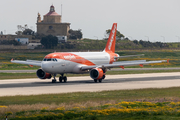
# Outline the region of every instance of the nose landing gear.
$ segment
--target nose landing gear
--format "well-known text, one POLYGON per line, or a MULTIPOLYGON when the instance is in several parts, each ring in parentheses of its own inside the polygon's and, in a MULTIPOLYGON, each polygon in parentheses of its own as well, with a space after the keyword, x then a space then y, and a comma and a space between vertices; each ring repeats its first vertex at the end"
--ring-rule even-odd
POLYGON ((64 79, 64 82, 67 82, 67 77, 66 76, 62 76, 65 74, 61 74, 61 76, 59 78, 59 82, 62 82, 64 79))
POLYGON ((54 79, 52 79, 52 83, 56 83, 56 77, 55 79, 56 75, 55 73, 54 76, 53 74, 54 79))

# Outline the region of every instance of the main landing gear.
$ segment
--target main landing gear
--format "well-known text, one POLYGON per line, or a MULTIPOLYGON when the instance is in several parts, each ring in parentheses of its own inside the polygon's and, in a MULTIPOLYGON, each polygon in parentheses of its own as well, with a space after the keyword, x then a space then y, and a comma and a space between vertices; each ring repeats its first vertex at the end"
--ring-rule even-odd
POLYGON ((104 78, 105 80, 105 75, 102 75, 104 76, 100 79, 99 80, 95 79, 94 80, 94 81, 96 84, 98 80, 100 84, 104 78))
POLYGON ((59 78, 59 82, 62 82, 63 79, 65 83, 66 81, 67 83, 67 77, 66 76, 62 76, 65 74, 61 74, 61 76, 59 78))
MULTIPOLYGON (((62 76, 65 74, 61 74, 60 78, 59 76, 59 80, 60 84, 64 79, 64 82, 67 82, 67 77, 66 76, 62 76)), ((56 74, 53 75, 54 79, 52 79, 52 83, 56 83, 57 82, 55 76, 56 78, 56 74)))

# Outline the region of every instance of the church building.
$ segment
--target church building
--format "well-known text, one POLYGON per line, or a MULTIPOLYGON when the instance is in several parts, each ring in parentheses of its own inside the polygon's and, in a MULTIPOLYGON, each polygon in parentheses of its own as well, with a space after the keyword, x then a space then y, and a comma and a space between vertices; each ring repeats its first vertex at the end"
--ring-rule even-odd
POLYGON ((42 17, 44 17, 42 21, 41 19, 41 15, 38 13, 37 21, 36 25, 37 23, 37 34, 51 35, 56 36, 64 36, 68 37, 69 33, 68 32, 70 28, 70 23, 62 23, 61 20, 61 15, 59 15, 59 14, 55 12, 55 8, 52 4, 52 6, 50 6, 50 10, 47 14, 42 17))

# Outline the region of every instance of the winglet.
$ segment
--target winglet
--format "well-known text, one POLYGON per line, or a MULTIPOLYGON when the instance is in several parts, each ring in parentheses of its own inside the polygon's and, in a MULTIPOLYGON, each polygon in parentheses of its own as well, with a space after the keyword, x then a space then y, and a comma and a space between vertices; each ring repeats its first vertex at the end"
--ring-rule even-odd
POLYGON ((169 59, 168 58, 167 63, 169 63, 169 59))
POLYGON ((139 64, 140 67, 143 67, 143 64, 139 64))
POLYGON ((33 65, 28 65, 31 67, 33 67, 33 65))
POLYGON ((13 58, 10 60, 13 61, 13 58))
POLYGON ((123 69, 124 69, 124 66, 119 66, 123 69))

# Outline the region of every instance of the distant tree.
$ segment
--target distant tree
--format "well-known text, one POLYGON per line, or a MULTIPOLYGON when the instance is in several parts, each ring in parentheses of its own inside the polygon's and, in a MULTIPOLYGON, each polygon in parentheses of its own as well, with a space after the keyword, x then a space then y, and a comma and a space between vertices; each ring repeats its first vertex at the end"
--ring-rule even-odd
POLYGON ((22 33, 24 35, 34 35, 36 33, 34 31, 28 28, 29 29, 25 29, 22 33))
POLYGON ((57 47, 58 42, 58 38, 55 36, 49 35, 45 37, 42 37, 41 42, 41 44, 45 46, 45 48, 50 49, 55 47, 56 45, 57 47))
POLYGON ((32 29, 28 28, 28 25, 27 24, 23 25, 25 26, 17 25, 18 31, 14 32, 18 35, 35 35, 35 33, 32 29))
POLYGON ((83 35, 80 28, 79 30, 73 30, 71 29, 67 32, 69 32, 69 39, 81 39, 83 35))
MULTIPOLYGON (((116 35, 117 38, 121 40, 125 37, 124 35, 120 33, 121 32, 117 30, 116 35)), ((109 30, 106 30, 106 33, 105 37, 108 38, 111 31, 111 29, 107 29, 109 30)))
POLYGON ((145 41, 141 40, 138 42, 142 45, 145 43, 143 42, 145 41))
POLYGON ((127 37, 125 38, 123 39, 125 40, 129 40, 129 38, 127 37))
POLYGON ((35 33, 35 39, 42 39, 42 38, 46 36, 43 34, 39 34, 35 33))
POLYGON ((134 40, 133 43, 138 44, 138 40, 134 40))
POLYGON ((16 31, 15 34, 20 35, 22 35, 22 31, 16 31))

